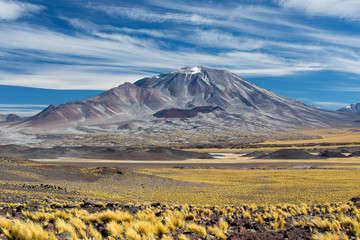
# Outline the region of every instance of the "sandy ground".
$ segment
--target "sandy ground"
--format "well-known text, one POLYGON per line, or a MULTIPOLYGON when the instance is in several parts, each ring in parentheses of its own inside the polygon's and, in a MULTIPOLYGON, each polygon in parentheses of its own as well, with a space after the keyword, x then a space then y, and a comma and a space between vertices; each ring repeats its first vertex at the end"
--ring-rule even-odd
POLYGON ((298 159, 292 160, 287 159, 283 160, 277 159, 256 159, 243 156, 247 154, 229 153, 216 153, 217 157, 213 159, 198 159, 176 160, 169 160, 171 161, 161 160, 157 161, 153 160, 108 160, 72 158, 44 159, 34 159, 33 161, 56 164, 67 166, 74 166, 105 167, 128 166, 139 168, 148 167, 171 167, 182 166, 186 168, 212 168, 227 169, 256 168, 260 166, 267 166, 264 168, 309 168, 311 167, 316 168, 331 165, 355 165, 360 164, 360 157, 345 158, 314 159, 311 160, 307 159, 298 159))

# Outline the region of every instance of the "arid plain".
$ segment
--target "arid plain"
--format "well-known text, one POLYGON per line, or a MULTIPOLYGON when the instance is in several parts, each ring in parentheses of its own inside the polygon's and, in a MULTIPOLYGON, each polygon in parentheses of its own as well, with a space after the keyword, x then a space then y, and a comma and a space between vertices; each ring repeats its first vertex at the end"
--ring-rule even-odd
POLYGON ((174 150, 168 147, 145 150, 146 154, 158 154, 159 159, 145 160, 138 156, 145 152, 132 151, 129 158, 108 159, 97 156, 70 157, 22 159, 16 157, 6 156, 1 158, 0 182, 1 192, 1 212, 10 218, 19 219, 16 225, 5 217, 0 219, 3 239, 12 239, 19 230, 15 226, 29 228, 29 221, 44 230, 43 237, 35 235, 36 229, 23 237, 13 239, 50 239, 103 239, 206 239, 248 239, 252 237, 259 239, 356 239, 360 231, 359 219, 360 213, 357 202, 360 190, 360 158, 357 154, 360 149, 360 130, 353 128, 347 129, 328 129, 300 132, 292 137, 281 136, 278 141, 267 141, 251 144, 242 148, 211 148, 174 150), (174 153, 189 152, 181 158, 174 158, 174 153), (195 152, 202 153, 201 158, 191 158, 195 152), (129 214, 127 220, 118 217, 122 214, 129 214), (179 222, 170 224, 166 219, 179 222), (150 221, 150 226, 146 225, 145 221, 150 221), (235 227, 237 223, 241 230, 235 227))

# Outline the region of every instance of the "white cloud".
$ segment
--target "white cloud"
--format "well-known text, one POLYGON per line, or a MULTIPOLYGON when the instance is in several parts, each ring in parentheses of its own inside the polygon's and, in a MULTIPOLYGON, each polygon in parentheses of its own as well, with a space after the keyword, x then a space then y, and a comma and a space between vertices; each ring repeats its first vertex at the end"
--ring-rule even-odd
POLYGON ((149 75, 150 74, 144 74, 133 72, 127 73, 126 69, 120 68, 125 72, 117 73, 112 72, 108 69, 104 68, 96 72, 96 67, 69 66, 67 67, 50 65, 45 67, 47 70, 31 71, 26 74, 8 73, 0 72, 0 84, 5 85, 22 86, 51 89, 60 89, 67 90, 65 89, 107 90, 117 86, 125 82, 133 82, 149 75))
MULTIPOLYGON (((152 30, 144 29, 121 28, 108 25, 103 26, 86 21, 61 17, 77 29, 86 30, 83 34, 78 33, 69 35, 42 28, 16 24, 0 24, 0 54, 4 55, 0 60, 1 64, 20 70, 16 72, 0 72, 0 84, 59 89, 107 89, 128 81, 132 82, 143 77, 173 70, 186 66, 202 65, 231 70, 244 77, 255 76, 283 76, 305 71, 333 70, 360 74, 360 55, 349 48, 350 42, 356 40, 355 36, 341 36, 349 45, 341 45, 340 40, 337 33, 307 31, 296 33, 295 38, 306 36, 310 41, 305 44, 278 38, 263 38, 233 33, 221 27, 205 30, 200 27, 184 26, 177 30, 161 29, 152 30), (163 47, 163 42, 155 38, 160 38, 195 45, 186 48, 167 46, 163 47), (21 65, 10 63, 18 61, 18 55, 29 61, 21 65), (40 65, 32 63, 32 59, 45 62, 40 65), (215 48, 216 52, 206 51, 210 48, 215 48), (317 44, 312 44, 315 38, 317 44)), ((224 23, 228 21, 235 23, 231 20, 223 19, 224 23)))
POLYGON ((33 104, 0 104, 0 114, 5 114, 3 115, 11 114, 15 114, 21 116, 31 116, 35 115, 47 107, 49 105, 33 104))
POLYGON ((33 116, 37 114, 43 110, 44 109, 33 110, 35 109, 29 109, 23 108, 25 109, 15 108, 0 108, 0 114, 6 115, 11 114, 15 114, 19 116, 25 117, 29 116, 33 116))
MULTIPOLYGON (((18 69, 25 73, 14 73, 0 72, 0 84, 59 89, 107 89, 128 81, 132 82, 146 76, 153 75, 148 72, 166 72, 186 66, 205 65, 211 67, 220 67, 241 73, 245 76, 262 75, 284 75, 299 71, 315 70, 300 61, 294 61, 264 53, 257 52, 235 51, 227 51, 216 54, 210 54, 184 50, 162 50, 153 42, 119 33, 109 34, 94 32, 95 37, 81 35, 71 36, 43 29, 36 29, 25 26, 7 25, 0 25, 0 49, 5 49, 13 53, 19 53, 27 58, 44 59, 49 64, 43 64, 40 69, 38 65, 30 64, 23 65, 18 69), (58 64, 62 60, 66 65, 58 64)), ((9 56, 6 61, 9 62, 9 56)))
POLYGON ((0 0, 0 20, 15 20, 20 17, 26 15, 40 11, 41 10, 45 8, 43 6, 12 0, 0 0))
POLYGON ((338 87, 334 87, 325 89, 326 91, 343 92, 360 92, 360 87, 356 86, 336 86, 338 87))
POLYGON ((304 36, 306 36, 317 41, 323 42, 324 43, 338 45, 353 48, 360 48, 360 35, 358 34, 352 34, 354 33, 348 34, 332 32, 318 31, 316 32, 310 32, 304 33, 304 36))
POLYGON ((332 109, 336 108, 340 108, 345 106, 349 104, 348 103, 342 102, 336 102, 320 101, 316 101, 312 103, 316 106, 319 106, 327 108, 332 108, 332 109))
POLYGON ((188 38, 184 40, 195 43, 198 45, 203 47, 226 48, 242 50, 253 50, 262 48, 265 44, 265 41, 262 41, 251 38, 237 37, 232 34, 233 33, 224 32, 217 30, 197 30, 195 37, 192 35, 188 35, 188 38))
POLYGON ((276 8, 272 8, 259 5, 251 1, 253 4, 234 3, 232 4, 227 3, 225 4, 217 3, 219 4, 204 4, 198 3, 188 4, 182 1, 152 0, 148 0, 153 6, 160 7, 176 11, 180 11, 205 16, 212 21, 211 26, 215 26, 229 29, 234 31, 239 30, 261 36, 268 36, 272 34, 280 37, 289 33, 275 30, 276 27, 269 28, 268 25, 287 27, 290 31, 299 30, 304 30, 309 31, 315 29, 312 27, 296 23, 293 21, 289 21, 289 14, 276 8))
POLYGON ((308 64, 309 65, 301 65, 295 66, 297 65, 284 67, 279 66, 276 68, 265 68, 253 69, 237 70, 233 72, 244 76, 285 76, 293 74, 297 72, 314 71, 318 71, 323 70, 321 66, 308 64))
POLYGON ((0 108, 28 108, 32 107, 37 108, 42 108, 47 107, 47 105, 35 104, 0 104, 0 108))
POLYGON ((89 21, 85 21, 81 19, 74 18, 70 18, 62 17, 62 19, 66 21, 72 26, 78 29, 84 30, 89 33, 95 35, 101 32, 102 31, 110 31, 114 33, 138 34, 147 35, 152 37, 161 38, 170 38, 174 37, 173 31, 166 30, 162 29, 160 30, 156 30, 141 28, 138 29, 125 27, 116 27, 109 25, 99 25, 89 21))
POLYGON ((360 0, 276 0, 280 6, 286 8, 290 8, 300 10, 305 12, 310 15, 327 16, 338 17, 351 20, 360 21, 360 0))
POLYGON ((125 17, 134 20, 138 20, 148 22, 155 22, 159 23, 169 21, 178 23, 201 24, 210 24, 214 21, 198 14, 171 13, 168 12, 164 13, 159 13, 152 11, 136 8, 119 7, 106 5, 96 6, 89 5, 89 7, 98 10, 102 11, 110 15, 121 17, 125 17))

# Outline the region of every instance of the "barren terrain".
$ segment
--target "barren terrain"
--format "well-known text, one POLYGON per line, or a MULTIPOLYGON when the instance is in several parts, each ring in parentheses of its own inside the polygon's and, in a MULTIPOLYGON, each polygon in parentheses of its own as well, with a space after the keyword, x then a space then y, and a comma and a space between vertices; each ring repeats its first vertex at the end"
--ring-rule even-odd
POLYGON ((356 143, 359 132, 345 129, 343 133, 333 130, 320 137, 316 131, 317 142, 310 135, 307 140, 274 142, 254 145, 250 148, 234 149, 195 149, 185 151, 168 148, 129 149, 112 146, 94 147, 44 147, 48 142, 38 146, 32 150, 25 146, 2 146, 0 162, 0 213, 3 217, 0 221, 0 236, 4 239, 11 239, 11 233, 7 233, 3 224, 12 229, 11 224, 25 224, 24 220, 29 219, 46 231, 48 238, 61 239, 90 239, 92 234, 97 238, 119 239, 138 239, 130 237, 129 232, 120 230, 126 225, 120 220, 115 220, 120 226, 116 233, 109 224, 110 220, 88 221, 87 214, 100 214, 106 211, 124 211, 134 216, 134 222, 129 225, 141 237, 141 233, 136 229, 139 214, 154 214, 156 220, 166 219, 167 214, 174 214, 185 223, 172 230, 164 223, 165 234, 156 235, 156 230, 152 236, 156 239, 224 239, 337 239, 356 238, 360 232, 358 211, 358 205, 348 201, 359 195, 360 167, 359 147, 356 143), (56 215, 56 211, 64 211, 69 217, 62 219, 72 226, 66 231, 60 230, 58 217, 54 217, 52 222, 40 220, 29 213, 39 214, 43 212, 56 215), (85 224, 80 230, 70 222, 71 216, 79 218, 85 224), (339 134, 341 142, 331 142, 327 140, 339 134), (228 226, 220 231, 220 220, 226 222, 228 226), (75 213, 75 209, 88 211, 82 215, 75 213), (354 221, 352 228, 342 222, 354 221), (299 144, 315 144, 299 148, 299 144), (195 214, 193 218, 186 218, 187 214, 195 214), (176 215, 176 208, 184 215, 176 215), (344 136, 349 131, 355 135, 344 136), (216 234, 213 226, 218 226, 216 234), (205 230, 193 230, 198 227, 205 230), (335 225, 340 224, 337 231, 335 225), (20 222, 13 222, 18 218, 20 222))

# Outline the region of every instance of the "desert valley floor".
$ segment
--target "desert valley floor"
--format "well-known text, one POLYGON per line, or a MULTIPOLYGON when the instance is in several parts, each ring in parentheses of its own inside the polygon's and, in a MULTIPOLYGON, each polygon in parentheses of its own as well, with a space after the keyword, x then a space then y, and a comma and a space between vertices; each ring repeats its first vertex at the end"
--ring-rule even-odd
POLYGON ((9 218, 24 222, 31 220, 41 225, 47 240, 52 236, 59 239, 87 239, 98 234, 98 238, 119 239, 153 239, 144 237, 135 226, 141 219, 140 214, 148 214, 156 222, 162 220, 166 231, 158 236, 155 229, 151 236, 166 239, 231 239, 335 239, 356 238, 360 232, 358 203, 360 175, 360 131, 353 129, 344 129, 317 130, 300 133, 308 136, 304 140, 265 142, 242 149, 189 149, 175 150, 167 148, 154 150, 144 154, 160 154, 159 159, 143 160, 137 155, 145 152, 132 151, 128 153, 133 157, 116 159, 99 159, 97 155, 80 157, 38 158, 28 160, 5 156, 0 158, 0 215, 6 216, 0 219, 1 239, 11 239, 11 232, 6 232, 6 226, 13 231, 9 218), (124 230, 115 230, 111 227, 124 228, 124 220, 114 218, 98 220, 88 220, 94 214, 104 214, 104 211, 132 214, 134 235, 124 230), (163 221, 176 210, 182 223, 173 230, 163 221), (62 219, 69 229, 60 229, 57 215, 65 214, 62 219), (78 227, 68 221, 75 217, 82 220, 83 227, 78 227), (202 227, 206 230, 193 230, 191 224, 202 227), (187 158, 198 151, 200 158, 187 158), (51 214, 43 219, 37 214, 46 213, 51 214), (185 156, 181 158, 173 158, 173 153, 185 156), (355 222, 350 224, 342 223, 350 220, 355 222), (211 224, 217 229, 209 228, 211 224), (237 223, 241 228, 235 228, 237 223), (213 219, 212 224, 207 221, 213 219))

